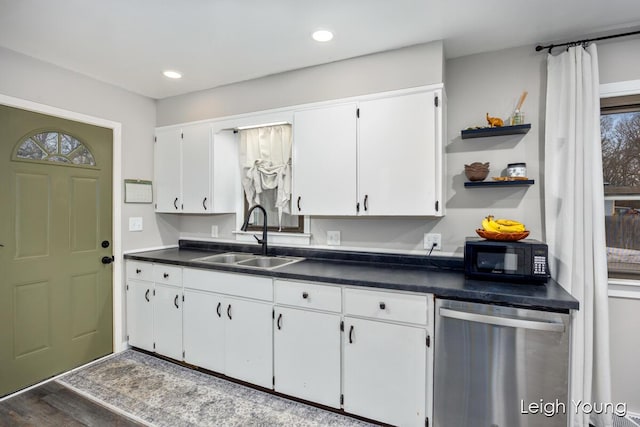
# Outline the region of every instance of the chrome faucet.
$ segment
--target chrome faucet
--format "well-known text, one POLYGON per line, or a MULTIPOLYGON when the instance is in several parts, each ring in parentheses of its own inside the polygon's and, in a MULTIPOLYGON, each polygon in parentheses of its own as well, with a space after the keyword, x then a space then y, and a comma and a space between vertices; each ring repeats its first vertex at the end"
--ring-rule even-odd
POLYGON ((241 228, 242 231, 246 231, 249 224, 249 220, 254 209, 258 208, 262 211, 263 215, 263 232, 262 239, 259 239, 255 234, 254 237, 258 243, 262 245, 262 255, 267 256, 268 249, 267 244, 267 213, 265 209, 260 205, 255 205, 251 207, 247 214, 246 220, 245 221, 241 228))

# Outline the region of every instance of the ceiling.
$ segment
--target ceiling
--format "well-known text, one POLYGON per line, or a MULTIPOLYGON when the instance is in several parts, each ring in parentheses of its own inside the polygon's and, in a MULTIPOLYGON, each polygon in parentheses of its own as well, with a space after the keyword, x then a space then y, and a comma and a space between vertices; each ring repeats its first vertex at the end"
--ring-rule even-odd
POLYGON ((637 28, 640 23, 640 10, 637 0, 349 0, 71 0, 0 0, 0 46, 10 49, 152 98, 158 99, 295 69, 435 40, 444 40, 445 55, 449 58, 519 46, 549 41, 564 41, 619 29, 637 28), (332 41, 322 44, 312 41, 310 34, 319 28, 332 30, 336 36, 332 41), (181 80, 170 80, 161 74, 167 68, 184 73, 181 80))

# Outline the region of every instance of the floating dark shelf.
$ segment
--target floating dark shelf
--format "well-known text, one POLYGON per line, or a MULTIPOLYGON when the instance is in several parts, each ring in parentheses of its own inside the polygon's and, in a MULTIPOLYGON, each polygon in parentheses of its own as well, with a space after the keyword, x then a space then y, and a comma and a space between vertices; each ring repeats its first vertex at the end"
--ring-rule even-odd
POLYGON ((515 180, 513 181, 473 181, 465 182, 464 185, 466 187, 490 187, 511 186, 527 186, 535 184, 535 180, 515 180))
POLYGON ((496 136, 507 135, 526 134, 531 128, 531 124, 524 124, 520 125, 498 127, 462 130, 461 133, 461 138, 464 139, 486 137, 491 137, 496 136))

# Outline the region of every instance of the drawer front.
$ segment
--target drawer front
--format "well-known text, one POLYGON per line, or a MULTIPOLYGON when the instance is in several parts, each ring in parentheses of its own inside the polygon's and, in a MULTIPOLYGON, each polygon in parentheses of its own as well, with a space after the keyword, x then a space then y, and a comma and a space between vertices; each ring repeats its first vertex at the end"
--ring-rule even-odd
POLYGON ((153 269, 153 278, 155 283, 159 283, 177 286, 182 286, 182 267, 175 266, 162 264, 154 264, 153 269))
POLYGON ((183 274, 185 288, 199 290, 221 293, 228 295, 257 299, 267 301, 273 301, 273 281, 271 278, 252 275, 238 274, 199 269, 185 268, 183 274))
POLYGON ((148 262, 132 261, 128 260, 126 263, 126 277, 129 279, 134 279, 146 281, 153 281, 153 264, 148 262))
POLYGON ((380 291, 346 288, 344 291, 344 296, 345 314, 367 317, 376 319, 397 321, 425 325, 427 324, 427 296, 380 291))
POLYGON ((341 312, 341 288, 338 286, 332 286, 315 284, 304 282, 281 280, 274 280, 275 301, 277 304, 290 305, 303 308, 308 308, 336 312, 341 312))

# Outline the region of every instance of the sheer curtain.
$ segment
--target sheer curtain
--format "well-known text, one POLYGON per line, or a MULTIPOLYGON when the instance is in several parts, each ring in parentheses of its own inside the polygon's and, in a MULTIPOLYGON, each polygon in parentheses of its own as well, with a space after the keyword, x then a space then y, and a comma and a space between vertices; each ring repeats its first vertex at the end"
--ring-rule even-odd
POLYGON ((278 212, 278 224, 281 225, 282 213, 290 213, 291 181, 291 160, 292 138, 291 125, 277 125, 240 130, 240 159, 242 170, 242 183, 247 201, 250 207, 261 203, 261 196, 268 190, 275 190, 275 200, 274 207, 278 212))
MULTIPOLYGON (((545 213, 546 237, 550 253, 550 267, 553 278, 579 301, 580 309, 572 314, 572 353, 570 399, 574 401, 605 403, 611 402, 607 265, 604 220, 604 201, 600 130, 599 77, 596 45, 592 44, 585 49, 581 46, 571 47, 560 55, 548 55, 545 146, 545 213)), ((612 425, 611 415, 586 414, 580 410, 577 415, 573 402, 567 405, 571 426, 588 427, 590 422, 598 427, 612 425)))

